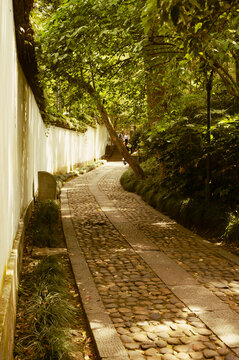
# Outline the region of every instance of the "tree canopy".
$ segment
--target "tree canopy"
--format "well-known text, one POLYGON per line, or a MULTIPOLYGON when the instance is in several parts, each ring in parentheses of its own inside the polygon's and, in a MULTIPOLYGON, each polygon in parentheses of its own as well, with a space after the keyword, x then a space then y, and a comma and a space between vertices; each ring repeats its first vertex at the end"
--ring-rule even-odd
MULTIPOLYGON (((114 142, 116 142, 130 163, 131 159, 119 142, 116 129, 128 128, 133 124, 158 124, 163 127, 165 123, 169 125, 175 119, 182 96, 205 89, 205 81, 208 77, 208 72, 213 70, 216 75, 216 86, 237 98, 239 97, 239 50, 237 30, 239 19, 239 8, 237 0, 220 1, 216 0, 203 1, 199 0, 159 0, 130 0, 126 1, 116 0, 54 0, 37 0, 33 17, 39 66, 42 81, 48 101, 48 112, 53 120, 61 117, 74 124, 78 130, 83 129, 86 124, 94 125, 95 121, 105 123, 114 142)), ((135 168, 142 176, 142 172, 135 168)))
POLYGON ((173 1, 163 0, 159 1, 151 0, 147 0, 143 13, 143 22, 146 33, 149 33, 153 22, 155 25, 155 30, 160 34, 171 33, 171 37, 182 51, 186 60, 189 61, 197 60, 206 64, 218 74, 226 87, 228 92, 239 98, 239 85, 238 80, 233 75, 233 70, 227 65, 234 60, 236 64, 238 75, 238 55, 239 49, 238 36, 239 14, 239 5, 237 0, 229 0, 225 1, 213 0, 208 1, 198 0, 183 0, 173 1))

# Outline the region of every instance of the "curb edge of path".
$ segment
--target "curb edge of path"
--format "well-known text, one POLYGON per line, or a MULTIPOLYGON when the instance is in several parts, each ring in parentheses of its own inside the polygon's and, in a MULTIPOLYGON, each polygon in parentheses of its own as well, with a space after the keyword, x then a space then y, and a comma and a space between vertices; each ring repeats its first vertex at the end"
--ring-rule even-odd
POLYGON ((63 229, 73 272, 75 280, 81 299, 83 307, 89 326, 92 333, 99 359, 106 360, 128 360, 129 358, 125 348, 122 343, 118 334, 109 316, 106 311, 102 301, 99 295, 92 276, 83 254, 78 243, 76 234, 72 223, 67 194, 67 185, 62 190, 60 197, 61 203, 61 216, 63 229))

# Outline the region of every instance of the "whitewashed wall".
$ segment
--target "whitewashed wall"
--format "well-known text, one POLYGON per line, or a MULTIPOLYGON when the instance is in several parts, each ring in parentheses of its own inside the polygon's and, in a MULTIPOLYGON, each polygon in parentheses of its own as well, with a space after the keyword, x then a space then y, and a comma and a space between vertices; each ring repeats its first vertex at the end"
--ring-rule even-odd
POLYGON ((17 59, 13 13, 12 0, 0 0, 0 120, 0 247, 0 293, 9 255, 17 229, 19 220, 26 208, 33 198, 33 192, 37 190, 37 171, 44 171, 55 172, 64 168, 69 171, 74 164, 100 158, 104 154, 107 141, 107 130, 100 125, 95 129, 89 128, 85 135, 58 128, 46 129, 43 123, 33 95, 26 81, 17 59))

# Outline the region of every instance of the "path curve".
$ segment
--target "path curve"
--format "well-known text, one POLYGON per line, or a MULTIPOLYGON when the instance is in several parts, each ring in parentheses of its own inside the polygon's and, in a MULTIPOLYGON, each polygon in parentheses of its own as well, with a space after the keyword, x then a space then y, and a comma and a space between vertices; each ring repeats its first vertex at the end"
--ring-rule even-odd
POLYGON ((71 181, 64 187, 61 195, 63 227, 75 277, 85 310, 97 347, 100 359, 117 360, 133 359, 137 360, 216 359, 239 359, 239 258, 217 247, 189 231, 149 206, 136 195, 124 191, 119 183, 119 179, 125 168, 122 163, 109 163, 71 181))

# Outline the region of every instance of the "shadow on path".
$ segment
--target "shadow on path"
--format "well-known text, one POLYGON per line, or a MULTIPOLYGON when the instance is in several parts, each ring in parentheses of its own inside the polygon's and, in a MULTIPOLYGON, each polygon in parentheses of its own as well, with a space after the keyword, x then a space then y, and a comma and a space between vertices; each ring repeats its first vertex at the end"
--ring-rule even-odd
MULTIPOLYGON (((64 231, 78 287, 99 353, 100 358, 111 360, 115 359, 150 360, 198 360, 202 359, 229 360, 239 359, 239 309, 237 303, 239 299, 239 259, 228 254, 220 254, 216 248, 152 208, 133 194, 125 192, 119 184, 119 179, 125 168, 123 163, 110 162, 83 176, 70 181, 62 191, 62 215, 64 231)), ((112 159, 116 159, 119 154, 115 153, 112 159)))
POLYGON ((111 157, 107 160, 110 162, 117 162, 122 161, 122 156, 117 147, 115 146, 114 145, 113 151, 111 157))

